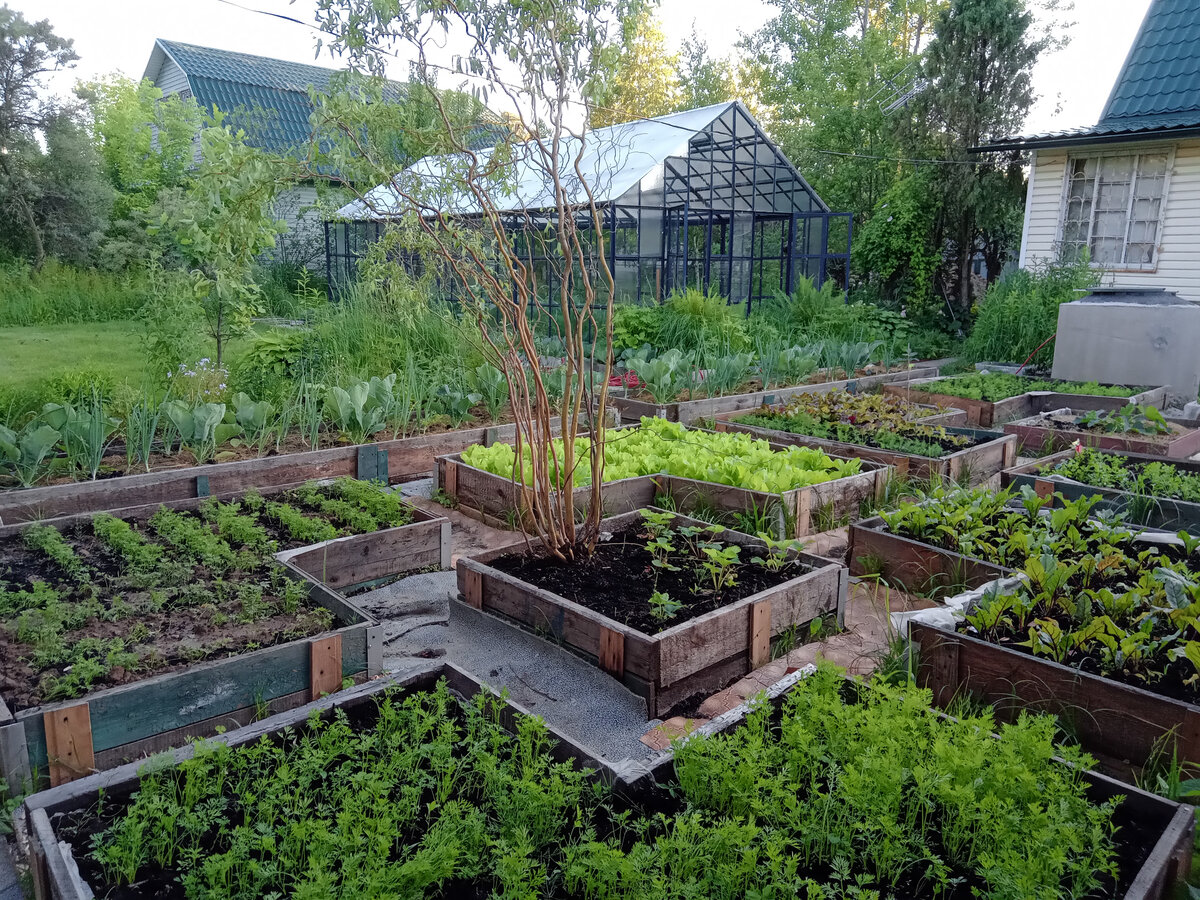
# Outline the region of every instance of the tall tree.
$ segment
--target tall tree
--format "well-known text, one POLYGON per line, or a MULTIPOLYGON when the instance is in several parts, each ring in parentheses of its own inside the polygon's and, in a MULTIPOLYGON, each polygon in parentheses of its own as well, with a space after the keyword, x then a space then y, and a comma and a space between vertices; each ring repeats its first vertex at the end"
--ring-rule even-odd
POLYGON ((57 37, 47 19, 30 23, 18 12, 0 5, 0 204, 7 208, 10 216, 21 223, 35 267, 41 267, 46 255, 42 232, 34 211, 39 191, 35 171, 41 159, 40 142, 44 139, 47 126, 60 114, 54 104, 42 97, 45 75, 70 66, 78 59, 70 40, 57 37))
POLYGON ((666 41, 653 3, 642 3, 623 25, 623 41, 610 73, 600 79, 593 89, 593 104, 589 118, 590 126, 597 128, 629 121, 639 118, 660 116, 678 110, 681 90, 677 73, 678 57, 667 50, 666 41))
POLYGON ((679 56, 678 81, 680 88, 677 106, 681 110, 703 107, 735 99, 738 95, 737 74, 732 62, 726 58, 714 58, 710 54, 708 45, 698 33, 693 22, 692 31, 683 44, 679 56))
POLYGON ((918 100, 916 113, 926 124, 941 157, 948 161, 938 182, 942 195, 942 232, 948 257, 944 282, 959 315, 966 317, 975 298, 970 266, 975 252, 986 249, 994 265, 989 274, 994 278, 1006 258, 1023 200, 1023 180, 1013 159, 980 158, 967 152, 991 139, 1018 133, 1035 98, 1031 71, 1042 52, 1066 42, 1045 24, 1040 31, 1027 0, 955 0, 936 17, 934 37, 924 59, 923 72, 930 85, 918 100))

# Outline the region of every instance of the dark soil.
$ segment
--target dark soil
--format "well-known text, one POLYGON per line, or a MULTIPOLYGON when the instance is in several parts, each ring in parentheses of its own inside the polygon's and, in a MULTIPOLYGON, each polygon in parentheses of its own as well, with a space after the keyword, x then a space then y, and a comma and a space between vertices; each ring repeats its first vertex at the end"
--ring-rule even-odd
POLYGON ((717 594, 699 558, 684 554, 682 539, 673 540, 679 550, 669 558, 679 571, 661 570, 652 565, 652 555, 645 549, 651 535, 638 526, 614 534, 610 541, 599 545, 592 557, 567 563, 545 554, 535 555, 516 553, 490 561, 489 565, 640 631, 652 635, 812 571, 798 561, 787 564, 777 573, 766 568, 749 562, 762 551, 743 548, 739 557, 744 563, 736 567, 736 583, 717 594), (685 603, 676 616, 665 623, 657 621, 650 614, 649 598, 657 590, 685 603))
MULTIPOLYGON (((674 402, 682 402, 714 396, 734 396, 745 393, 756 393, 764 390, 761 378, 755 378, 747 381, 734 390, 725 394, 711 395, 705 391, 702 383, 690 392, 682 392, 676 397, 674 402)), ((805 385, 813 385, 848 380, 842 376, 842 371, 835 372, 817 371, 800 382, 774 385, 776 389, 805 385)), ((858 369, 852 377, 856 378, 907 371, 908 365, 897 365, 887 370, 876 367, 876 371, 869 373, 864 369, 858 369)), ((646 402, 655 402, 645 389, 639 389, 629 394, 630 399, 646 402)))

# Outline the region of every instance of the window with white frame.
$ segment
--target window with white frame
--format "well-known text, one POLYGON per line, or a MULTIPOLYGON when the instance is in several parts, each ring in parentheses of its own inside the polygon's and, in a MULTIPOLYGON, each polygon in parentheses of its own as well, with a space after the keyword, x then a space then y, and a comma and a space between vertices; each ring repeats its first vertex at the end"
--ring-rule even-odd
POLYGON ((1107 268, 1153 268, 1156 263, 1157 243, 1164 203, 1170 154, 1166 151, 1121 154, 1072 156, 1068 160, 1060 242, 1065 255, 1074 256, 1086 247, 1095 266, 1107 268))

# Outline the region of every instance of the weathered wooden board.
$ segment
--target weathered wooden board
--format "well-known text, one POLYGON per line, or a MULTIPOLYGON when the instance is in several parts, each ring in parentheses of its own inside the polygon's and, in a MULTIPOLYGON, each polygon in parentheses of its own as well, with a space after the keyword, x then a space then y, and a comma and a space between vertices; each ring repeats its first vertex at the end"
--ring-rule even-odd
POLYGON ((438 456, 459 452, 475 444, 512 440, 515 426, 504 425, 424 435, 370 444, 346 446, 239 461, 158 471, 142 474, 18 490, 0 491, 0 524, 49 519, 81 513, 118 510, 137 506, 197 498, 197 478, 204 478, 209 495, 223 497, 250 489, 295 487, 308 481, 359 476, 359 458, 364 447, 386 457, 388 480, 393 483, 428 476, 438 456))
POLYGON ((993 707, 1003 720, 1014 720, 1024 709, 1059 715, 1082 748, 1141 767, 1172 743, 1181 760, 1200 764, 1200 707, 1127 685, 967 635, 919 623, 910 624, 910 638, 919 649, 919 683, 932 691, 935 704, 945 707, 958 696, 971 696, 993 707))
MULTIPOLYGON (((880 496, 889 474, 888 466, 863 460, 863 470, 857 474, 777 494, 665 475, 643 476, 605 483, 600 494, 604 516, 614 516, 650 506, 665 497, 676 510, 687 513, 700 507, 731 513, 752 513, 772 521, 777 537, 802 537, 824 529, 819 526, 827 520, 856 519, 864 502, 880 496)), ((466 465, 458 454, 437 459, 437 484, 444 493, 454 498, 456 508, 493 526, 512 529, 521 523, 516 511, 522 507, 521 492, 512 480, 466 465)), ((576 509, 585 510, 590 503, 591 487, 574 489, 576 509)))
MULTIPOLYGON (((959 408, 966 412, 968 425, 987 428, 1064 406, 1090 410, 1109 410, 1119 408, 1130 403, 1147 404, 1163 409, 1167 399, 1165 387, 1154 387, 1126 398, 1097 395, 1073 395, 1041 391, 1027 393, 997 401, 975 400, 894 383, 884 385, 883 391, 916 403, 931 403, 959 408)), ((913 384, 932 384, 954 376, 941 376, 936 378, 914 379, 913 384)))
MULTIPOLYGON (((1003 425, 1005 431, 1017 437, 1020 447, 1024 452, 1055 453, 1069 448, 1077 442, 1086 447, 1098 449, 1178 459, 1186 459, 1200 452, 1200 428, 1194 428, 1166 440, 1157 440, 1135 435, 1098 433, 1085 430, 1062 430, 1046 426, 1038 416, 1032 416, 1003 425)), ((1078 407, 1073 407, 1070 412, 1080 411, 1078 407)), ((1062 407, 1052 407, 1049 412, 1062 407)))
MULTIPOLYGON (((836 563, 806 554, 797 555, 811 570, 780 585, 652 635, 646 635, 576 603, 499 571, 488 564, 495 558, 514 551, 508 548, 459 559, 457 566, 459 590, 466 602, 479 608, 550 638, 608 671, 646 698, 651 717, 666 712, 672 704, 713 683, 715 672, 726 683, 750 670, 753 646, 761 647, 764 626, 767 641, 793 627, 841 610, 846 589, 844 569, 836 563), (753 619, 757 608, 759 617, 757 645, 753 619), (619 658, 624 670, 614 668, 619 658)), ((604 520, 604 530, 617 531, 640 518, 638 513, 629 513, 604 520)), ((760 550, 761 541, 727 530, 721 540, 760 550)), ((680 524, 704 524, 679 516, 680 524)))
POLYGON ((858 576, 882 575, 888 583, 913 593, 927 593, 939 588, 951 587, 970 589, 1012 574, 1010 569, 893 534, 885 530, 882 519, 875 517, 850 525, 848 560, 851 574, 858 576), (882 572, 876 572, 877 563, 882 565, 882 572))
POLYGON ((644 417, 659 418, 689 424, 727 412, 752 409, 767 404, 783 401, 796 395, 808 393, 823 393, 836 390, 863 390, 894 382, 908 382, 938 375, 939 365, 918 365, 909 370, 813 384, 774 388, 736 395, 660 404, 628 397, 612 397, 610 403, 624 422, 635 422, 644 417))
POLYGON ((947 427, 948 433, 966 436, 982 443, 938 457, 929 457, 793 433, 740 423, 733 420, 746 413, 738 412, 723 415, 715 420, 716 431, 745 433, 777 444, 816 448, 832 456, 857 458, 892 467, 897 474, 920 480, 956 480, 965 472, 971 485, 982 484, 1017 460, 1017 440, 1010 434, 969 428, 947 427))
MULTIPOLYGON (((1169 530, 1200 530, 1200 503, 1153 496, 1151 504, 1132 492, 1100 487, 1052 476, 1053 471, 1057 465, 1075 454, 1073 450, 1065 450, 1058 453, 1006 469, 1001 475, 1003 486, 1019 488, 1028 485, 1043 497, 1059 492, 1069 501, 1085 496, 1100 496, 1117 508, 1129 511, 1135 508, 1141 517, 1137 524, 1169 530)), ((1150 455, 1101 450, 1105 455, 1113 455, 1139 463, 1153 462, 1169 465, 1183 473, 1200 474, 1200 461, 1169 459, 1150 455)))

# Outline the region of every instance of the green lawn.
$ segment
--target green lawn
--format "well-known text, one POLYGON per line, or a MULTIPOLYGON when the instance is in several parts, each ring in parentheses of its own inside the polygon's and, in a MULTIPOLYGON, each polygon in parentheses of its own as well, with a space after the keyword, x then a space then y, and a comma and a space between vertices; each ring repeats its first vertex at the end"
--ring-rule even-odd
POLYGON ((143 373, 143 360, 137 322, 112 322, 0 328, 0 387, 19 390, 33 386, 47 378, 76 371, 87 370, 111 375, 116 380, 140 383, 143 373))
MULTIPOLYGON (((109 322, 18 327, 0 327, 0 394, 11 394, 33 389, 49 378, 75 372, 93 372, 111 377, 115 383, 127 382, 138 389, 146 376, 139 323, 132 321, 109 322)), ((225 353, 227 366, 249 347, 250 339, 242 338, 230 342, 225 353)))

